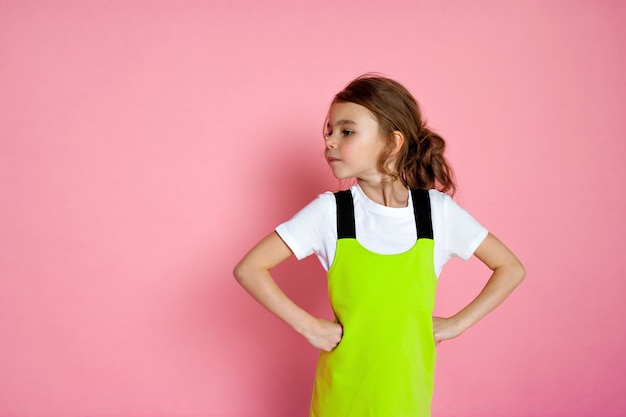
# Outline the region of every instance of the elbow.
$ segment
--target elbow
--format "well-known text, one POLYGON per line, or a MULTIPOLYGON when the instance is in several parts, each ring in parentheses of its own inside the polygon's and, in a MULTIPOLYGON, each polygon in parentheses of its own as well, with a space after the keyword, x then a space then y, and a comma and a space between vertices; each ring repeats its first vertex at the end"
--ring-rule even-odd
POLYGON ((526 276, 526 270, 522 263, 518 260, 514 266, 512 267, 511 276, 515 282, 516 286, 522 283, 524 280, 526 276))
POLYGON ((234 267, 233 271, 233 275, 236 281, 240 284, 242 284, 245 280, 246 272, 246 268, 245 264, 243 260, 242 260, 234 267))
POLYGON ((233 268, 233 275, 236 281, 245 288, 253 281, 259 276, 259 272, 261 271, 258 266, 249 260, 249 259, 245 257, 233 268))
POLYGON ((506 282, 506 285, 512 290, 521 284, 524 280, 526 275, 526 271, 524 265, 516 258, 511 260, 507 263, 493 269, 494 275, 500 277, 502 280, 502 282, 506 282))

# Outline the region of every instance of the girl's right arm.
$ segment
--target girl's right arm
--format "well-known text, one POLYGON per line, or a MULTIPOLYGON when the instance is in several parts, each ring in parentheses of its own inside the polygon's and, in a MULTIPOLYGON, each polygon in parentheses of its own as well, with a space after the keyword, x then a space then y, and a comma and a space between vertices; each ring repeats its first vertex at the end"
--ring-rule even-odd
POLYGON ((342 327, 338 324, 322 318, 316 318, 301 308, 288 298, 278 286, 270 274, 270 270, 291 256, 292 252, 276 232, 272 232, 251 249, 236 266, 233 273, 237 281, 263 306, 305 337, 314 347, 326 351, 333 350, 342 338, 342 327))

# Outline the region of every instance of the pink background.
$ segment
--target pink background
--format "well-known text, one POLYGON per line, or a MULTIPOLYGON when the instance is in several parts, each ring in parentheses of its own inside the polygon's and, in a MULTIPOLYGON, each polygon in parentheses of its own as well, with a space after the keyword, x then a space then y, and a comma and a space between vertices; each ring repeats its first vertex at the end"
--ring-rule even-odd
MULTIPOLYGON (((516 251, 528 269, 527 280, 505 305, 459 339, 440 346, 433 416, 622 416, 626 414, 625 317, 626 268, 620 260, 626 223, 626 1, 344 1, 117 1, 1 1, 0 12, 0 416, 225 416, 285 417, 306 416, 317 352, 289 328, 258 306, 232 279, 231 269, 248 248, 323 190, 339 188, 322 159, 321 125, 331 97, 354 76, 376 70, 401 81, 415 94, 432 126, 446 137, 460 187, 457 200, 516 251)), ((328 315, 323 272, 315 259, 288 262, 276 269, 276 278, 295 300, 316 314, 328 315)), ((454 261, 443 271, 438 296, 438 314, 452 314, 479 291, 489 272, 477 262, 454 261)))

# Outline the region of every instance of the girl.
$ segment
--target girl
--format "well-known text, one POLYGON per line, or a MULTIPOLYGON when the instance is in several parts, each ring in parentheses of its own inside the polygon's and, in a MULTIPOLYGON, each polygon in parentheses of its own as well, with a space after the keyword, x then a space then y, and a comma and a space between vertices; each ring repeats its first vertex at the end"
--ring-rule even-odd
POLYGON ((512 252, 451 199, 455 189, 452 171, 444 156, 444 140, 426 126, 416 101, 402 85, 389 78, 368 74, 356 79, 334 97, 328 113, 325 134, 325 156, 334 175, 340 180, 355 178, 357 183, 343 192, 322 194, 287 222, 280 225, 246 254, 233 271, 236 279, 256 300, 302 335, 315 347, 321 350, 316 373, 310 415, 317 417, 405 417, 430 416, 436 344, 460 335, 500 304, 524 278, 524 268, 512 252), (293 302, 278 288, 269 271, 293 254, 300 260, 314 252, 328 272, 329 297, 335 316, 335 321, 314 317, 293 302), (453 317, 432 317, 437 278, 444 264, 453 255, 467 260, 473 254, 494 272, 479 295, 453 317))

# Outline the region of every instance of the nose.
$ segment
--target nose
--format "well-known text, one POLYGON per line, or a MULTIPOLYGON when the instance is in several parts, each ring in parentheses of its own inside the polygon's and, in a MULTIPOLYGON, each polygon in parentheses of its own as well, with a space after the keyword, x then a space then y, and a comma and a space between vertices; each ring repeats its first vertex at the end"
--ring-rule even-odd
POLYGON ((335 139, 333 135, 332 134, 330 135, 326 135, 324 139, 326 148, 331 149, 332 149, 336 148, 337 144, 335 139))

